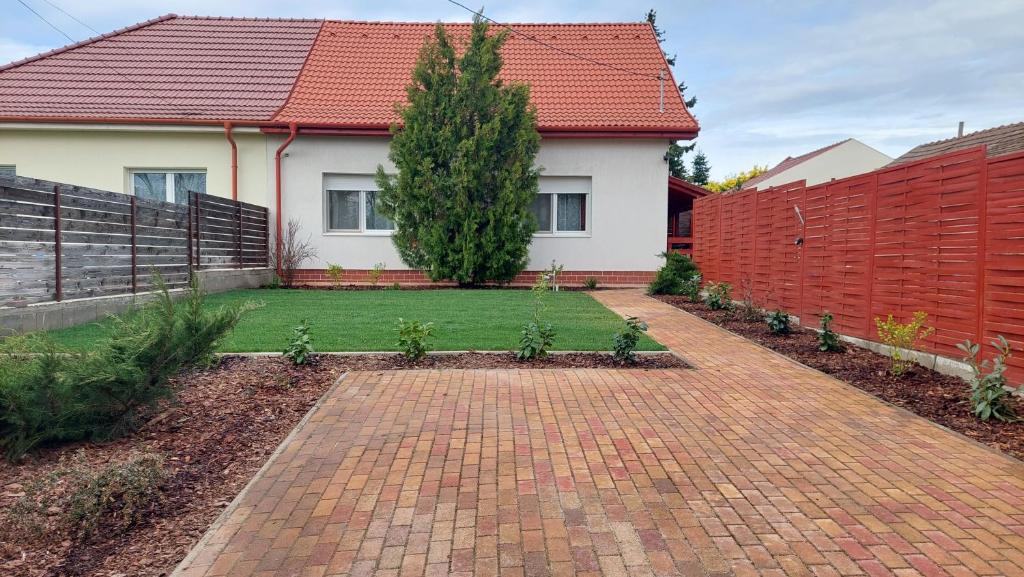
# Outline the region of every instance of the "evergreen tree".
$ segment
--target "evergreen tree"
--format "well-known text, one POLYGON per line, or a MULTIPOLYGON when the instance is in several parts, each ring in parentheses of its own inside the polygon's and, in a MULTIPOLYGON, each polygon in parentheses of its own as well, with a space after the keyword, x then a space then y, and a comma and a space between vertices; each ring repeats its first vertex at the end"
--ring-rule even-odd
MULTIPOLYGON (((693 150, 696 145, 695 141, 682 146, 679 142, 672 142, 668 150, 670 175, 684 179, 688 179, 686 166, 683 156, 693 150)), ((655 9, 650 9, 644 19, 650 24, 659 43, 663 43, 666 38, 663 30, 656 25, 656 13, 655 9)), ((677 88, 687 108, 691 109, 697 105, 697 96, 686 97, 686 82, 680 82, 677 88)), ((664 52, 667 65, 674 67, 677 59, 676 54, 670 55, 664 52)))
POLYGON ((383 212, 395 222, 393 241, 405 264, 424 270, 432 280, 454 280, 463 286, 490 281, 509 281, 526 266, 529 246, 536 224, 529 209, 538 192, 538 171, 533 164, 541 142, 535 126, 536 112, 529 99, 529 87, 522 84, 505 84, 497 78, 502 66, 501 50, 508 33, 488 34, 488 24, 478 16, 474 20, 468 45, 461 57, 440 23, 421 49, 407 92, 409 104, 400 110, 403 127, 393 127, 389 157, 398 170, 395 176, 386 175, 382 166, 376 170, 383 212))
POLYGON ((698 150, 694 157, 692 164, 692 170, 689 181, 695 184, 703 186, 709 183, 711 166, 703 152, 698 150))

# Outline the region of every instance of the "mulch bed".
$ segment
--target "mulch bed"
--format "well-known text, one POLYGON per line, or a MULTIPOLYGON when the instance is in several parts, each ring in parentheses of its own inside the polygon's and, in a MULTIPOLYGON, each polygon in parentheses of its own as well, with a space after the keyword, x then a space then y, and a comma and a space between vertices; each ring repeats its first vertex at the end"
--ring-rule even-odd
MULTIPOLYGON (((918 366, 898 378, 889 374, 890 359, 886 356, 845 343, 843 352, 822 352, 817 349, 817 333, 813 330, 794 327, 793 334, 782 336, 770 334, 763 320, 748 321, 741 319, 738 312, 714 311, 701 304, 691 303, 687 297, 671 296, 657 296, 660 300, 702 318, 806 365, 851 384, 880 398, 982 443, 1020 459, 1024 459, 1024 422, 1004 423, 993 420, 982 422, 972 415, 969 402, 969 385, 960 378, 946 375, 918 366)), ((1017 414, 1024 415, 1024 402, 1017 402, 1015 407, 1017 414)))
MULTIPOLYGON (((66 459, 76 456, 87 465, 98 468, 142 451, 162 454, 171 477, 141 522, 123 533, 100 531, 85 541, 52 532, 31 540, 0 537, 0 576, 104 576, 167 575, 171 571, 310 408, 346 370, 462 368, 592 368, 617 366, 607 353, 557 354, 535 362, 517 362, 512 354, 465 353, 429 356, 418 363, 410 363, 397 355, 317 356, 311 365, 297 368, 281 357, 224 356, 217 367, 185 374, 177 379, 182 387, 177 402, 167 406, 135 435, 107 443, 80 443, 41 449, 14 466, 0 460, 0 508, 10 507, 33 480, 42 479, 63 467, 66 459)), ((634 369, 685 368, 686 364, 672 354, 643 354, 634 369)))

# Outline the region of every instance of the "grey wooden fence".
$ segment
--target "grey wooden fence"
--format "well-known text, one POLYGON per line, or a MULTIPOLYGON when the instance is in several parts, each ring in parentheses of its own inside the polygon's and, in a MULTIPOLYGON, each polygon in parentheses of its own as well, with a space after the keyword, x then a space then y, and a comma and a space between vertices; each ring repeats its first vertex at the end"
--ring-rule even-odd
POLYGON ((266 208, 203 194, 190 193, 187 205, 140 199, 130 195, 22 177, 0 177, 0 306, 146 291, 152 288, 154 271, 159 273, 171 288, 186 284, 195 268, 247 268, 267 266, 268 221, 266 208))

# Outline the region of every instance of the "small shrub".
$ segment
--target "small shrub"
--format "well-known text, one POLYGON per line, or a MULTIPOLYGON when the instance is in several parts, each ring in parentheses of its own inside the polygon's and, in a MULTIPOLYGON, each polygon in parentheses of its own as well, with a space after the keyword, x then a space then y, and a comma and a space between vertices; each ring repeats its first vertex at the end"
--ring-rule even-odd
POLYGON ((758 322, 763 318, 763 313, 761 307, 757 305, 754 296, 753 283, 748 279, 743 279, 741 282, 742 297, 741 302, 738 308, 739 318, 746 322, 758 322))
POLYGON ((368 276, 370 281, 372 285, 376 287, 381 279, 386 269, 386 265, 382 262, 379 262, 374 265, 372 269, 368 271, 368 276))
POLYGON ((426 356, 428 350, 427 341, 432 335, 434 330, 434 323, 422 323, 416 320, 410 321, 406 321, 400 318, 398 322, 398 345, 403 354, 407 359, 415 361, 419 360, 426 356))
POLYGON ((311 236, 307 235, 304 239, 300 238, 301 230, 300 220, 290 218, 281 236, 281 248, 280 255, 276 249, 271 250, 271 263, 274 269, 280 277, 280 281, 286 288, 293 285, 295 273, 302 263, 317 256, 318 252, 312 243, 311 236))
POLYGON ((598 286, 598 281, 595 277, 591 276, 586 279, 585 278, 584 287, 589 290, 595 290, 598 286))
POLYGON ((765 317, 765 321, 768 327, 770 333, 777 335, 787 335, 791 333, 790 316, 786 313, 778 309, 768 313, 765 317))
POLYGON ((824 352, 838 352, 843 350, 838 334, 831 329, 831 324, 834 316, 827 312, 823 312, 820 318, 820 331, 817 336, 818 350, 824 352))
POLYGON ((314 350, 311 337, 309 333, 310 327, 307 321, 304 319, 301 324, 293 328, 292 336, 283 354, 288 359, 296 366, 304 365, 310 362, 314 350))
POLYGON ((889 346, 889 352, 891 360, 890 373, 895 376, 900 376, 906 372, 913 363, 903 358, 903 350, 915 350, 919 342, 935 332, 933 328, 924 326, 928 315, 923 311, 917 311, 910 322, 903 324, 896 321, 890 313, 884 322, 876 316, 875 320, 879 337, 882 343, 889 346))
POLYGON ((636 355, 635 350, 643 333, 647 331, 648 327, 646 323, 635 317, 628 317, 625 322, 625 326, 623 330, 616 333, 613 337, 613 356, 616 362, 623 364, 635 364, 636 360, 636 355))
POLYGON ((675 295, 683 293, 685 283, 691 282, 694 277, 700 273, 696 265, 689 257, 675 252, 663 252, 660 256, 665 259, 665 263, 657 272, 655 278, 648 287, 648 293, 654 295, 660 294, 675 295))
POLYGON ((42 336, 8 339, 0 346, 0 448, 8 459, 15 460, 40 444, 88 439, 107 440, 133 432, 160 402, 176 396, 169 379, 182 370, 212 363, 217 344, 236 326, 243 314, 257 305, 248 303, 209 310, 203 307, 205 295, 194 278, 182 299, 174 301, 158 274, 154 281, 159 290, 157 298, 133 313, 113 318, 114 330, 86 354, 64 351, 42 336))
POLYGON ((77 455, 71 462, 52 473, 24 484, 23 494, 0 515, 1 534, 8 539, 19 540, 39 538, 48 531, 80 542, 100 532, 119 534, 143 519, 161 497, 161 489, 170 477, 164 466, 164 457, 153 453, 131 454, 127 459, 96 468, 77 455))
POLYGON ((558 263, 553 259, 551 265, 544 273, 547 277, 549 286, 555 291, 559 291, 559 286, 558 279, 564 268, 564 265, 556 264, 558 263))
POLYGON ((711 310, 728 310, 732 307, 731 292, 731 284, 723 282, 711 283, 706 285, 705 290, 704 302, 711 310))
POLYGON ((338 264, 333 263, 329 263, 326 271, 328 276, 331 280, 334 287, 337 288, 341 286, 344 272, 344 267, 338 264))
POLYGON ((1016 421, 1017 417, 1010 402, 1013 396, 1024 396, 1022 389, 1009 386, 1005 375, 1006 367, 1005 360, 1011 356, 1009 345, 1003 335, 998 335, 997 340, 990 342, 997 353, 991 363, 987 360, 978 361, 980 346, 968 340, 956 346, 967 355, 963 360, 970 365, 972 372, 970 401, 974 415, 985 422, 991 418, 1005 422, 1016 421))
POLYGON ((688 297, 691 303, 699 303, 701 300, 702 275, 696 272, 690 279, 682 283, 682 294, 688 297))
POLYGON ((390 289, 394 291, 398 291, 402 290, 402 287, 400 283, 396 281, 390 287, 390 289))
POLYGON ((551 324, 549 323, 530 322, 522 329, 519 347, 517 354, 517 359, 521 361, 546 358, 549 354, 549 349, 553 344, 556 334, 551 324))

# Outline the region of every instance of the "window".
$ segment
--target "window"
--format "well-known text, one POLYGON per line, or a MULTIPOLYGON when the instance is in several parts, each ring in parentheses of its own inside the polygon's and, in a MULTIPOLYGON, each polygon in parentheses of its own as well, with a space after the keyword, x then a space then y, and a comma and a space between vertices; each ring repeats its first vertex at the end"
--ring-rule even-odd
POLYGON ((540 193, 531 206, 531 210, 535 217, 538 225, 537 234, 584 233, 588 231, 587 225, 588 193, 560 193, 540 193))
POLYGON ((139 198, 183 204, 188 203, 188 192, 206 193, 206 172, 199 170, 145 170, 141 169, 129 171, 130 193, 139 198))
POLYGON ((325 175, 325 209, 326 217, 325 227, 328 232, 357 233, 387 233, 394 230, 394 223, 381 213, 379 196, 372 175, 325 175))
POLYGON ((0 164, 0 176, 16 176, 16 165, 4 165, 0 164))

